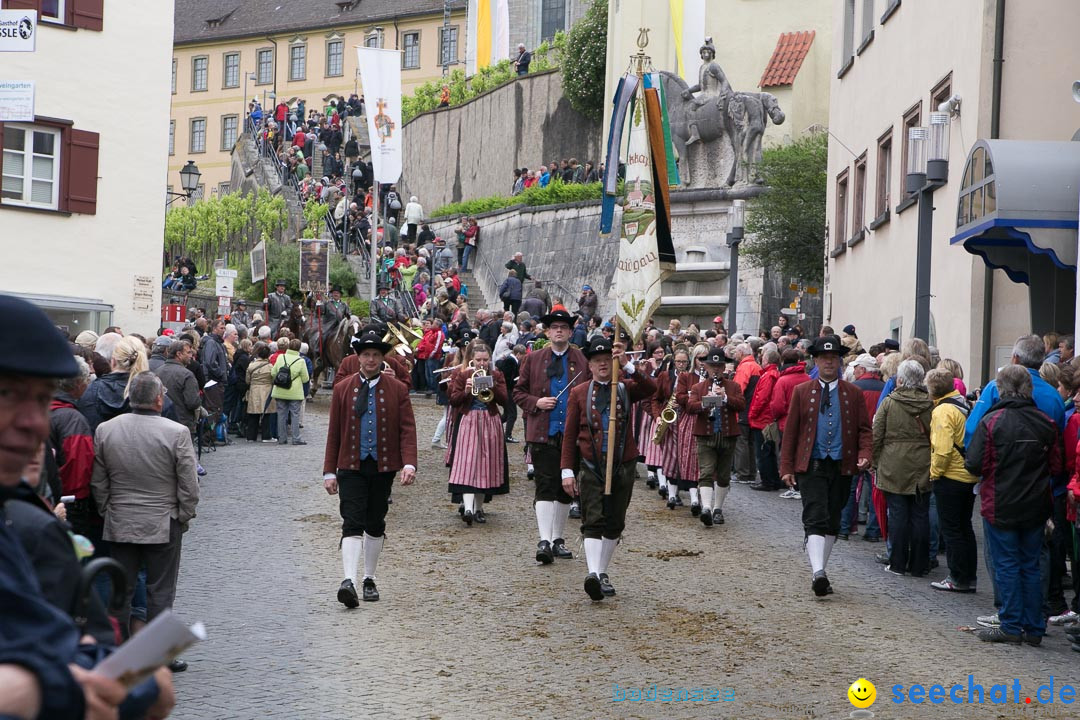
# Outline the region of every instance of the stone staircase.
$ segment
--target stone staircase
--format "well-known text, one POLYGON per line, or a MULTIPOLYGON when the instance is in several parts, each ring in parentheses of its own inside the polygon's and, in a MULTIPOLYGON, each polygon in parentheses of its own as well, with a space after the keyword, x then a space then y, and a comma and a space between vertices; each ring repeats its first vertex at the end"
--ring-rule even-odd
POLYGON ((485 296, 477 279, 471 270, 459 273, 462 284, 468 287, 468 299, 470 311, 470 315, 475 316, 475 312, 479 309, 502 310, 502 303, 496 297, 493 305, 486 296, 485 296))

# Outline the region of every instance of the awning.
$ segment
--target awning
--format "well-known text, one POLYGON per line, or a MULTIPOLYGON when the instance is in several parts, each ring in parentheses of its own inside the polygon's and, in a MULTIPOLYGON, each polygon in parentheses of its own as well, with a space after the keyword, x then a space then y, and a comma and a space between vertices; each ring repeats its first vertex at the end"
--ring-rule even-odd
POLYGON ((1041 277, 1056 270, 1077 270, 1078 207, 1080 203, 1080 142, 1060 142, 1001 140, 980 140, 973 147, 966 162, 958 202, 956 232, 950 244, 960 244, 969 252, 981 256, 990 267, 1004 270, 1013 281, 1030 285, 1032 277, 1041 277))

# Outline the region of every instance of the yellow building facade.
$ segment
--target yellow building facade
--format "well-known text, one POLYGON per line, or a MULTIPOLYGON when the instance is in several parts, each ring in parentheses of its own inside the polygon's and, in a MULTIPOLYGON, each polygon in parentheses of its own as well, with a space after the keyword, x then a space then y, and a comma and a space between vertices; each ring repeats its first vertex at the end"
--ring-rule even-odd
MULTIPOLYGON (((415 12, 405 15, 341 12, 340 23, 316 16, 281 22, 282 29, 258 34, 259 24, 273 20, 262 17, 248 23, 244 5, 261 6, 260 0, 249 0, 224 19, 195 20, 190 14, 200 12, 196 0, 178 0, 172 64, 172 98, 169 137, 168 186, 179 190, 179 171, 189 159, 194 161, 202 173, 198 195, 206 197, 228 192, 231 172, 231 150, 242 128, 248 101, 257 97, 266 113, 271 113, 279 98, 289 102, 304 99, 308 109, 322 108, 327 95, 344 96, 364 91, 357 72, 356 47, 363 45, 402 50, 402 92, 443 76, 444 61, 452 68, 464 62, 466 33, 464 2, 453 3, 446 33, 442 0, 404 2, 415 12)), ((392 9, 392 3, 376 3, 374 9, 392 9)))

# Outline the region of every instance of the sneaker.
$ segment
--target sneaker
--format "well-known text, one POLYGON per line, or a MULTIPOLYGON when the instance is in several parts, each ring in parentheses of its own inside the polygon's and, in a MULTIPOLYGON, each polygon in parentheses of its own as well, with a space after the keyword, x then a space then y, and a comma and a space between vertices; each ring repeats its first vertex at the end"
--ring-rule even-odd
POLYGON ((984 616, 978 616, 976 621, 978 625, 987 628, 999 628, 1000 624, 999 613, 993 613, 995 614, 984 616))
POLYGON ((1030 646, 1036 647, 1040 646, 1043 636, 1041 635, 1031 635, 1025 632, 1022 636, 1022 642, 1030 646))
POLYGON ((205 476, 207 473, 205 469, 199 464, 197 462, 197 475, 201 477, 201 476, 205 476))
POLYGON ((990 627, 980 631, 976 634, 979 639, 984 642, 1013 644, 1018 645, 1022 643, 1023 639, 1022 635, 1014 635, 1006 633, 999 627, 990 627))
POLYGON ((520 442, 518 439, 511 437, 506 437, 505 440, 506 443, 517 444, 520 442))
POLYGON ((305 441, 301 440, 293 440, 291 444, 295 446, 301 446, 309 444, 305 441))
POLYGON ((1075 623, 1080 621, 1080 614, 1068 609, 1065 613, 1052 616, 1047 620, 1050 625, 1063 625, 1075 623))
POLYGON ((865 542, 876 543, 881 541, 880 536, 870 535, 863 535, 863 539, 865 542))
POLYGON ((931 587, 937 590, 962 593, 973 593, 977 590, 972 585, 956 583, 951 577, 947 577, 943 580, 930 583, 931 587))
POLYGON ((837 539, 847 541, 849 540, 849 534, 847 533, 842 532, 837 535, 837 539))
POLYGON ((891 566, 891 564, 884 566, 885 571, 898 576, 903 576, 906 574, 904 571, 894 570, 891 566))
POLYGON ((800 491, 792 489, 787 499, 797 500, 801 500, 802 496, 800 491))
POLYGON ((883 552, 875 555, 876 562, 887 566, 890 562, 890 558, 889 553, 883 552))

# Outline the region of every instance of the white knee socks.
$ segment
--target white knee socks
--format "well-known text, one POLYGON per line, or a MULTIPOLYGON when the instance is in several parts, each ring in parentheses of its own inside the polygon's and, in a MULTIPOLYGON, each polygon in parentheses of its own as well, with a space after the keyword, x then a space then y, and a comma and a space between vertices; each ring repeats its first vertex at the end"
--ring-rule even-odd
POLYGON ((475 494, 469 493, 464 493, 462 496, 463 503, 465 512, 474 513, 475 511, 475 494))
POLYGON ((813 573, 824 570, 825 564, 825 553, 826 537, 819 535, 809 535, 806 540, 806 549, 813 573))
POLYGON ((375 537, 369 535, 365 532, 363 545, 364 549, 364 579, 374 579, 377 565, 383 544, 385 536, 375 537))
POLYGON ((618 543, 618 539, 602 538, 601 560, 599 573, 607 573, 608 568, 616 547, 618 543))
POLYGON ((342 539, 341 548, 343 567, 343 576, 355 583, 358 565, 363 549, 363 538, 359 536, 347 536, 342 539))
POLYGON ((571 506, 570 504, 555 502, 553 503, 554 511, 552 526, 552 540, 557 539, 565 539, 565 529, 571 506))
POLYGON ((539 535, 541 541, 551 542, 554 538, 552 534, 553 530, 553 523, 555 515, 555 507, 556 503, 549 501, 537 501, 535 504, 535 512, 537 520, 539 535))
POLYGON ((695 487, 689 489, 689 493, 692 505, 700 505, 700 493, 699 488, 695 487))
POLYGON ((713 506, 713 497, 714 491, 711 484, 704 484, 699 486, 699 490, 703 512, 712 510, 713 506))
POLYGON ((472 506, 474 514, 479 512, 483 510, 484 498, 484 494, 473 494, 472 506))
POLYGON ((715 503, 714 507, 717 509, 722 509, 726 498, 730 490, 730 486, 726 487, 721 487, 717 486, 716 489, 715 503))
POLYGON ((668 496, 669 500, 674 499, 678 497, 679 490, 677 481, 673 480, 669 480, 667 487, 668 496))
POLYGON ((658 467, 656 471, 656 476, 658 480, 660 488, 668 487, 668 481, 662 469, 658 467))
POLYGON ((600 574, 601 570, 603 554, 603 543, 601 539, 591 538, 584 538, 584 545, 587 565, 589 574, 600 574))
POLYGON ((823 569, 827 566, 832 550, 836 540, 836 536, 824 536, 825 543, 824 546, 823 569))

